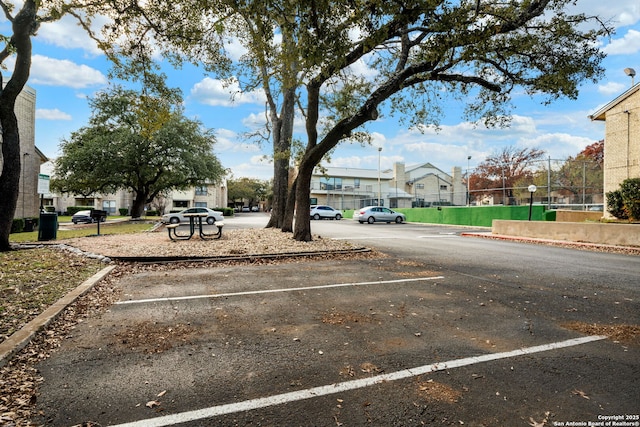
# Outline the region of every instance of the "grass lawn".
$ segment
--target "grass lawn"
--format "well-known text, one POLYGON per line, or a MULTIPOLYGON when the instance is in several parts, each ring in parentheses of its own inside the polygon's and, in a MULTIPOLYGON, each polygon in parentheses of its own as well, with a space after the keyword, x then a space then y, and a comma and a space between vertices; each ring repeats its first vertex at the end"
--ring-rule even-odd
MULTIPOLYGON (((23 249, 0 253, 0 343, 60 298, 88 278, 106 266, 98 260, 77 256, 45 246, 32 249, 23 249)), ((100 224, 100 234, 117 234, 140 233, 151 229, 154 225, 153 218, 145 221, 126 221, 100 224)), ((71 238, 94 235, 97 231, 97 224, 89 224, 66 229, 62 224, 57 231, 56 242, 71 238)), ((38 243, 38 231, 31 232, 15 233, 10 235, 10 242, 15 243, 38 243)), ((59 223, 70 222, 70 217, 59 217, 59 223)))
MULTIPOLYGON (((137 222, 126 221, 111 223, 100 223, 100 234, 120 234, 141 232, 149 230, 153 227, 154 222, 160 218, 147 218, 146 220, 137 222)), ((58 221, 59 227, 57 231, 56 240, 62 240, 71 238, 91 236, 97 233, 97 224, 87 224, 83 226, 71 229, 65 229, 63 223, 67 222, 71 223, 71 217, 59 216, 58 221)), ((13 243, 17 243, 38 242, 38 230, 31 232, 14 233, 10 235, 9 240, 13 243)), ((111 220, 119 217, 110 217, 111 220)))

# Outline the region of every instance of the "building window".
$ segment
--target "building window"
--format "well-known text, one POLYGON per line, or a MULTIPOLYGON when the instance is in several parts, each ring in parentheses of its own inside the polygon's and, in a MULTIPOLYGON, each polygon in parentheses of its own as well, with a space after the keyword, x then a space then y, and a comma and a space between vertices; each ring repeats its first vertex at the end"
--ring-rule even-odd
POLYGON ((355 178, 354 181, 354 188, 359 189, 360 187, 360 180, 359 178, 355 178))
POLYGON ((208 194, 207 187, 205 186, 196 186, 195 189, 195 195, 201 196, 205 196, 208 194))
POLYGON ((107 213, 112 215, 116 213, 116 202, 112 200, 103 200, 102 205, 102 210, 106 211, 107 213))
POLYGON ((447 190, 447 185, 440 185, 440 190, 447 190))
POLYGON ((417 183, 416 185, 416 189, 424 189, 425 187, 423 183, 417 183))
POLYGON ((342 178, 338 178, 331 177, 327 178, 322 178, 320 182, 320 189, 323 190, 330 190, 328 191, 337 190, 341 190, 342 188, 342 178))
POLYGON ((194 205, 196 207, 201 207, 206 208, 207 206, 207 202, 195 202, 194 205))
POLYGON ((173 203, 173 207, 176 208, 187 208, 189 207, 189 203, 188 201, 178 200, 174 200, 173 203))

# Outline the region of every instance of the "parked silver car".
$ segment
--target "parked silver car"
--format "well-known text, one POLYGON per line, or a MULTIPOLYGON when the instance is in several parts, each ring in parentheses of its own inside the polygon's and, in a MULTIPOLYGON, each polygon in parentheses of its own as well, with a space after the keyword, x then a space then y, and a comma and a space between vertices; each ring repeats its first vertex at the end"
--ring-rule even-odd
POLYGON ((310 218, 314 220, 326 219, 324 218, 339 220, 343 217, 341 211, 335 209, 329 206, 323 205, 311 206, 310 218))
POLYGON ((368 206, 354 211, 353 219, 356 220, 361 224, 365 222, 371 223, 378 222, 385 222, 389 223, 391 222, 402 223, 406 221, 405 215, 399 212, 396 212, 388 208, 379 206, 368 206))
POLYGON ((184 214, 207 213, 208 215, 206 219, 206 224, 212 224, 217 221, 223 221, 224 219, 222 212, 212 210, 212 209, 201 207, 192 207, 176 213, 172 213, 166 214, 162 216, 161 221, 164 223, 178 224, 179 223, 189 223, 188 217, 184 217, 184 214))

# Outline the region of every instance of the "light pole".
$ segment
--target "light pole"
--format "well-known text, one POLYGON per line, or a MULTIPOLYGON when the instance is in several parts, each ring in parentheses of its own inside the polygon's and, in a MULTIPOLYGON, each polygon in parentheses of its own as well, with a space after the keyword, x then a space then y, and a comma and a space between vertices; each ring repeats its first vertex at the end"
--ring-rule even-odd
POLYGON ((378 160, 378 205, 381 206, 381 165, 380 167, 381 155, 382 147, 378 147, 378 155, 379 153, 378 160))
POLYGON ((536 192, 537 188, 535 185, 530 185, 528 186, 528 190, 530 193, 530 201, 529 212, 529 216, 528 220, 531 221, 532 213, 533 194, 536 192))
POLYGON ((469 162, 472 156, 468 155, 467 160, 467 174, 466 172, 467 178, 467 206, 470 206, 470 183, 469 166, 469 162))

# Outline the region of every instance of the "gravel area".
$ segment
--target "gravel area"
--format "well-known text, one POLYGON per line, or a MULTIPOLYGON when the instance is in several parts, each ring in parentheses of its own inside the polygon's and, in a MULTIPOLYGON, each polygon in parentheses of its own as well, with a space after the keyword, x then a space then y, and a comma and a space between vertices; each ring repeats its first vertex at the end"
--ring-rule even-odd
POLYGON ((259 255, 283 253, 298 253, 351 250, 357 248, 353 244, 342 240, 325 239, 318 235, 314 235, 312 242, 302 242, 294 240, 291 233, 284 233, 276 229, 248 229, 224 230, 221 239, 203 240, 196 236, 189 240, 182 240, 176 241, 170 240, 164 226, 154 231, 145 233, 110 235, 87 237, 65 240, 66 244, 86 252, 111 257, 208 257, 236 255, 259 255))

